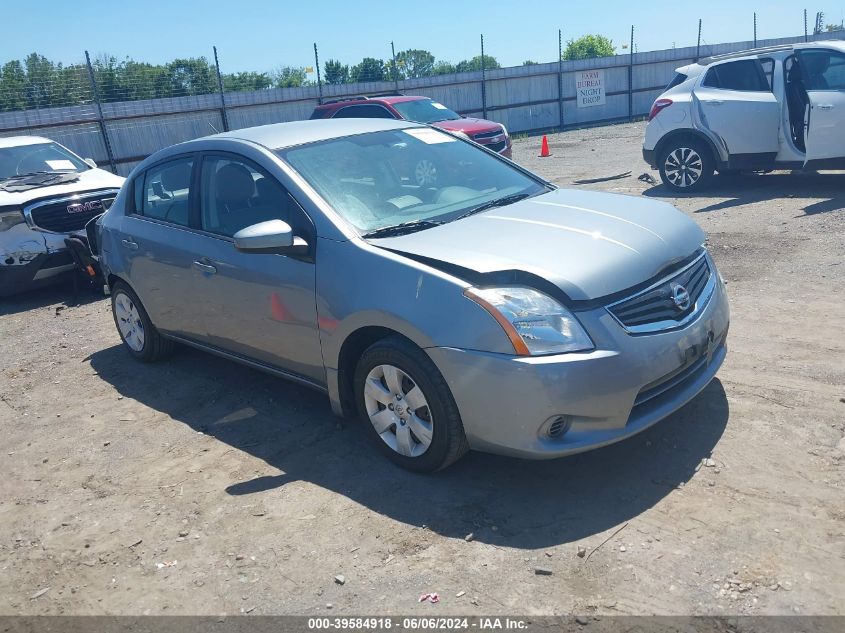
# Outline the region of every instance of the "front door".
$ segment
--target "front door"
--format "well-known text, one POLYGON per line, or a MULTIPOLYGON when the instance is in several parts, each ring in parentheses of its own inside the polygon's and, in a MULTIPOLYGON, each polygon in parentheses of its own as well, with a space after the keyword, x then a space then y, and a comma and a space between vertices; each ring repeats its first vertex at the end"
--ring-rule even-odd
POLYGON ((206 329, 205 342, 218 348, 274 366, 321 383, 326 382, 317 324, 314 253, 316 239, 312 222, 277 180, 249 161, 237 155, 205 155, 202 162, 200 182, 200 203, 201 255, 195 260, 195 294, 199 296, 206 329), (310 256, 302 257, 239 252, 234 246, 233 235, 246 226, 271 219, 282 219, 292 226, 296 235, 307 240, 312 250, 310 256))
POLYGON ((723 143, 732 157, 739 155, 771 155, 772 159, 779 149, 780 106, 772 92, 760 62, 756 57, 712 64, 709 68, 700 83, 694 90, 695 101, 703 126, 723 143))
POLYGON ((807 117, 806 154, 806 161, 845 158, 845 54, 828 49, 807 48, 797 51, 804 84, 809 100, 810 105, 807 117))

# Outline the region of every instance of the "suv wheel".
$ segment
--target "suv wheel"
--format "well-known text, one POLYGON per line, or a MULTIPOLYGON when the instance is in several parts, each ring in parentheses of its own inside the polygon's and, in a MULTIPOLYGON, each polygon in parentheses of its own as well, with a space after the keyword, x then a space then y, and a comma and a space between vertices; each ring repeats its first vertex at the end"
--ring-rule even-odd
POLYGON ((464 455, 469 450, 457 406, 444 379, 430 358, 413 344, 399 337, 378 341, 364 352, 355 371, 355 396, 360 415, 371 437, 382 452, 395 463, 407 469, 418 472, 432 472, 446 467, 464 455))
POLYGON ((682 138, 670 142, 661 155, 659 162, 659 169, 662 181, 670 189, 677 192, 692 192, 704 188, 713 176, 715 168, 713 156, 708 146, 700 140, 688 138, 682 138))
POLYGON ((121 282, 116 282, 113 287, 111 293, 113 318, 123 343, 126 348, 133 357, 144 362, 150 362, 161 359, 171 353, 174 345, 172 341, 164 338, 153 325, 136 294, 125 284, 121 282))

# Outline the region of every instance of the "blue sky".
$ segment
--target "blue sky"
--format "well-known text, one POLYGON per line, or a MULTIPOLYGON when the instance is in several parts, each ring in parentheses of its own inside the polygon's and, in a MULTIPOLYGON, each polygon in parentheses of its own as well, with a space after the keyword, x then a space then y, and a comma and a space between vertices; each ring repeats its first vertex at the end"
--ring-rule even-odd
MULTIPOLYGON (((438 58, 456 62, 478 54, 479 32, 485 34, 485 49, 504 65, 519 65, 523 60, 553 61, 557 51, 557 29, 562 28, 564 40, 588 33, 606 34, 618 45, 628 41, 631 23, 636 26, 635 42, 639 51, 695 45, 698 17, 703 19, 703 41, 712 43, 752 39, 754 4, 733 0, 712 0, 708 3, 680 2, 673 3, 602 0, 587 2, 488 0, 484 2, 460 0, 377 1, 323 0, 300 2, 261 0, 214 0, 194 1, 164 0, 43 0, 39 2, 4 2, 4 30, 0 45, 0 63, 37 51, 52 59, 68 63, 80 61, 86 48, 95 56, 103 53, 157 63, 180 57, 212 55, 212 44, 218 46, 223 72, 247 70, 267 71, 282 65, 313 66, 313 41, 318 43, 321 61, 333 57, 351 65, 366 56, 389 58, 391 39, 399 50, 424 47, 438 58)), ((803 5, 776 0, 757 3, 759 39, 803 34, 803 5)), ((822 0, 824 6, 807 6, 811 29, 816 10, 825 11, 828 22, 841 22, 845 0, 822 0)))

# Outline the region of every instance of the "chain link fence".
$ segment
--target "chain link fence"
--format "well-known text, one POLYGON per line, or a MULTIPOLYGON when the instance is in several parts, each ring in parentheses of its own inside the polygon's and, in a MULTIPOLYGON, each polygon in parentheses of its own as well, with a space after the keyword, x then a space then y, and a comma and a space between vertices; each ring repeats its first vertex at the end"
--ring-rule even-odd
MULTIPOLYGON (((511 132, 534 132, 633 119, 644 115, 678 68, 701 57, 751 48, 818 39, 845 39, 845 31, 787 38, 706 45, 647 52, 634 51, 634 29, 627 54, 576 61, 558 61, 505 68, 488 68, 483 36, 479 42, 481 55, 468 62, 438 69, 424 77, 414 66, 420 61, 392 52, 387 62, 375 56, 352 68, 335 61, 342 51, 335 46, 321 52, 315 44, 313 68, 281 68, 271 72, 221 73, 216 47, 209 56, 175 60, 163 66, 104 57, 92 58, 86 52, 71 65, 54 64, 35 53, 22 60, 5 63, 0 70, 0 136, 35 135, 48 137, 124 176, 135 164, 164 146, 226 130, 309 118, 314 106, 326 100, 358 95, 400 92, 429 96, 465 116, 486 117, 506 125, 511 132), (591 70, 602 70, 605 101, 596 107, 582 108, 576 106, 576 74, 591 70), (349 84, 351 72, 361 81, 349 84), (287 83, 303 84, 289 87, 273 87, 287 83)), ((563 40, 558 32, 558 45, 560 54, 563 40)))

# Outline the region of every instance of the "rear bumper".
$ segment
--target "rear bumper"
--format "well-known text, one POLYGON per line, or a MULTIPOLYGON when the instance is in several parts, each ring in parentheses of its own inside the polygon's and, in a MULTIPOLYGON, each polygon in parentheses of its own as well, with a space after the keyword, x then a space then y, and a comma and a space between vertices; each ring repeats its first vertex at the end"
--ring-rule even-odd
POLYGON ((698 318, 683 329, 651 335, 628 336, 603 308, 578 314, 597 345, 593 352, 537 357, 517 357, 448 348, 431 348, 426 350, 444 375, 459 408, 468 440, 472 449, 534 459, 555 458, 596 448, 622 440, 644 430, 683 406, 703 390, 715 375, 726 356, 729 310, 724 287, 721 283, 698 318), (564 415, 570 429, 559 437, 549 437, 547 424, 564 415), (697 347, 699 351, 691 356, 689 350, 697 347))

